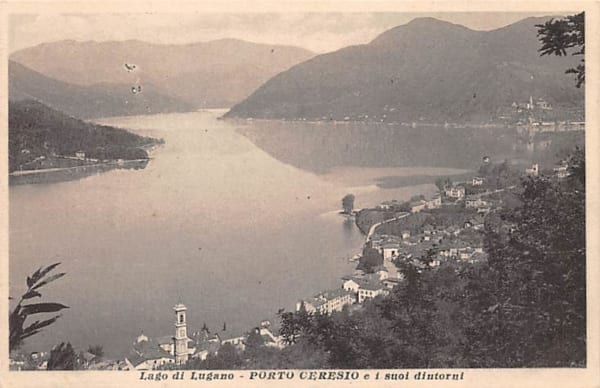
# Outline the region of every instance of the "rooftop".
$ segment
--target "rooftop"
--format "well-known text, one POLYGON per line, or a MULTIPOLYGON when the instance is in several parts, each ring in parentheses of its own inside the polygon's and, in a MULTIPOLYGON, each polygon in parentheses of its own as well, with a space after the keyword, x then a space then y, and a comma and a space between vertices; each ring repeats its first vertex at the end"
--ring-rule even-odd
POLYGON ((374 291, 382 289, 386 288, 385 287, 380 281, 374 282, 376 281, 369 280, 367 281, 362 281, 360 285, 360 289, 370 290, 374 291))

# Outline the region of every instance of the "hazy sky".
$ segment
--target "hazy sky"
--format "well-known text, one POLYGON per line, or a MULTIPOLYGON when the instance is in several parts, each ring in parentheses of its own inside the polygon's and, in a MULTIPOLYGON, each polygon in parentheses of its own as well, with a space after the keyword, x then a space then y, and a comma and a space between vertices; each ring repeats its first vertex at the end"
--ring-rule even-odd
POLYGON ((408 22, 417 17, 430 16, 478 30, 488 30, 498 28, 530 16, 542 16, 546 14, 526 13, 470 13, 298 13, 216 14, 197 13, 175 14, 77 14, 11 15, 9 46, 10 52, 41 43, 66 39, 99 41, 136 39, 159 43, 186 43, 227 38, 237 38, 255 42, 292 45, 303 47, 319 53, 335 50, 348 45, 367 43, 385 30, 408 22))

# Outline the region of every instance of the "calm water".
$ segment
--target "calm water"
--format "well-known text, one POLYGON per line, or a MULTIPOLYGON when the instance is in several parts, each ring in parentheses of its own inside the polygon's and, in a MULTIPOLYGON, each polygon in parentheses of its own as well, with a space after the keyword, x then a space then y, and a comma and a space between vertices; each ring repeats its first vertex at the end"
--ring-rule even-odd
MULTIPOLYGON (((144 170, 114 170, 75 181, 10 187, 10 294, 18 296, 25 288, 25 277, 39 266, 59 261, 66 277, 42 289, 45 301, 59 301, 71 306, 56 324, 29 340, 26 349, 46 349, 62 341, 70 341, 77 349, 100 343, 110 357, 123 356, 141 331, 150 336, 170 335, 173 331, 173 305, 180 301, 187 305, 190 331, 199 330, 205 321, 212 330, 221 330, 225 321, 229 332, 242 332, 283 307, 290 309, 297 299, 327 288, 339 287, 339 278, 354 268, 346 259, 359 251, 364 238, 353 224, 336 214, 342 196, 349 192, 356 194, 356 207, 366 207, 387 199, 407 198, 416 193, 432 193, 435 187, 429 184, 383 189, 374 184, 379 176, 440 175, 463 172, 447 168, 328 166, 326 174, 302 167, 300 162, 282 162, 255 144, 241 124, 215 120, 222 112, 204 112, 105 119, 102 123, 129 128, 140 134, 164 138, 167 144, 153 152, 153 159, 144 170)), ((300 152, 311 161, 308 143, 301 149, 294 144, 288 153, 300 152)), ((260 123, 253 123, 251 131, 260 133, 260 123)))

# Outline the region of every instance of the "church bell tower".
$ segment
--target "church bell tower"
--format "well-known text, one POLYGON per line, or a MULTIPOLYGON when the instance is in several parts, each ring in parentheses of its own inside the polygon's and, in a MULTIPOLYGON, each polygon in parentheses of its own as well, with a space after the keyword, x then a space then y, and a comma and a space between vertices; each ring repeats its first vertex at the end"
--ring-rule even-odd
POLYGON ((179 303, 174 307, 176 318, 175 327, 174 348, 175 364, 184 364, 187 362, 189 354, 188 351, 188 342, 186 322, 186 312, 187 308, 183 304, 179 303))

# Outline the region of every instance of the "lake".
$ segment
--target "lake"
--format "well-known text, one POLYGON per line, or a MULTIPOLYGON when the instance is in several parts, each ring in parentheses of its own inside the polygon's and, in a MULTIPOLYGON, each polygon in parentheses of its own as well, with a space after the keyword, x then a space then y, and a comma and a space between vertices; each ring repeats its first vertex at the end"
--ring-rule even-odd
MULTIPOLYGON (((210 330, 221 332, 225 321, 228 333, 241 333, 267 318, 272 319, 279 308, 292 309, 296 301, 324 289, 340 287, 340 277, 353 271, 354 265, 347 259, 360 251, 364 238, 352 222, 337 214, 344 194, 355 193, 357 207, 369 207, 388 199, 406 199, 415 194, 432 194, 436 188, 430 183, 423 183, 423 177, 459 174, 476 167, 487 146, 465 147, 462 155, 450 150, 440 155, 441 137, 431 140, 406 129, 405 148, 390 149, 389 134, 367 124, 353 124, 349 127, 280 123, 222 121, 217 119, 225 111, 204 111, 200 112, 103 119, 100 123, 127 128, 139 134, 165 139, 165 144, 152 152, 152 159, 144 169, 113 170, 66 182, 10 186, 10 294, 15 298, 25 290, 25 277, 39 267, 59 260, 67 276, 42 289, 43 301, 58 301, 70 306, 59 321, 28 341, 25 350, 44 349, 68 340, 78 349, 99 343, 110 357, 123 357, 142 330, 148 336, 172 335, 174 319, 173 306, 180 301, 188 307, 188 332, 199 330, 205 322, 210 330), (404 178, 402 185, 382 185, 377 182, 391 177, 404 178), (454 163, 443 155, 452 155, 454 163)), ((510 153, 509 141, 496 136, 491 153, 500 157, 510 153)))

